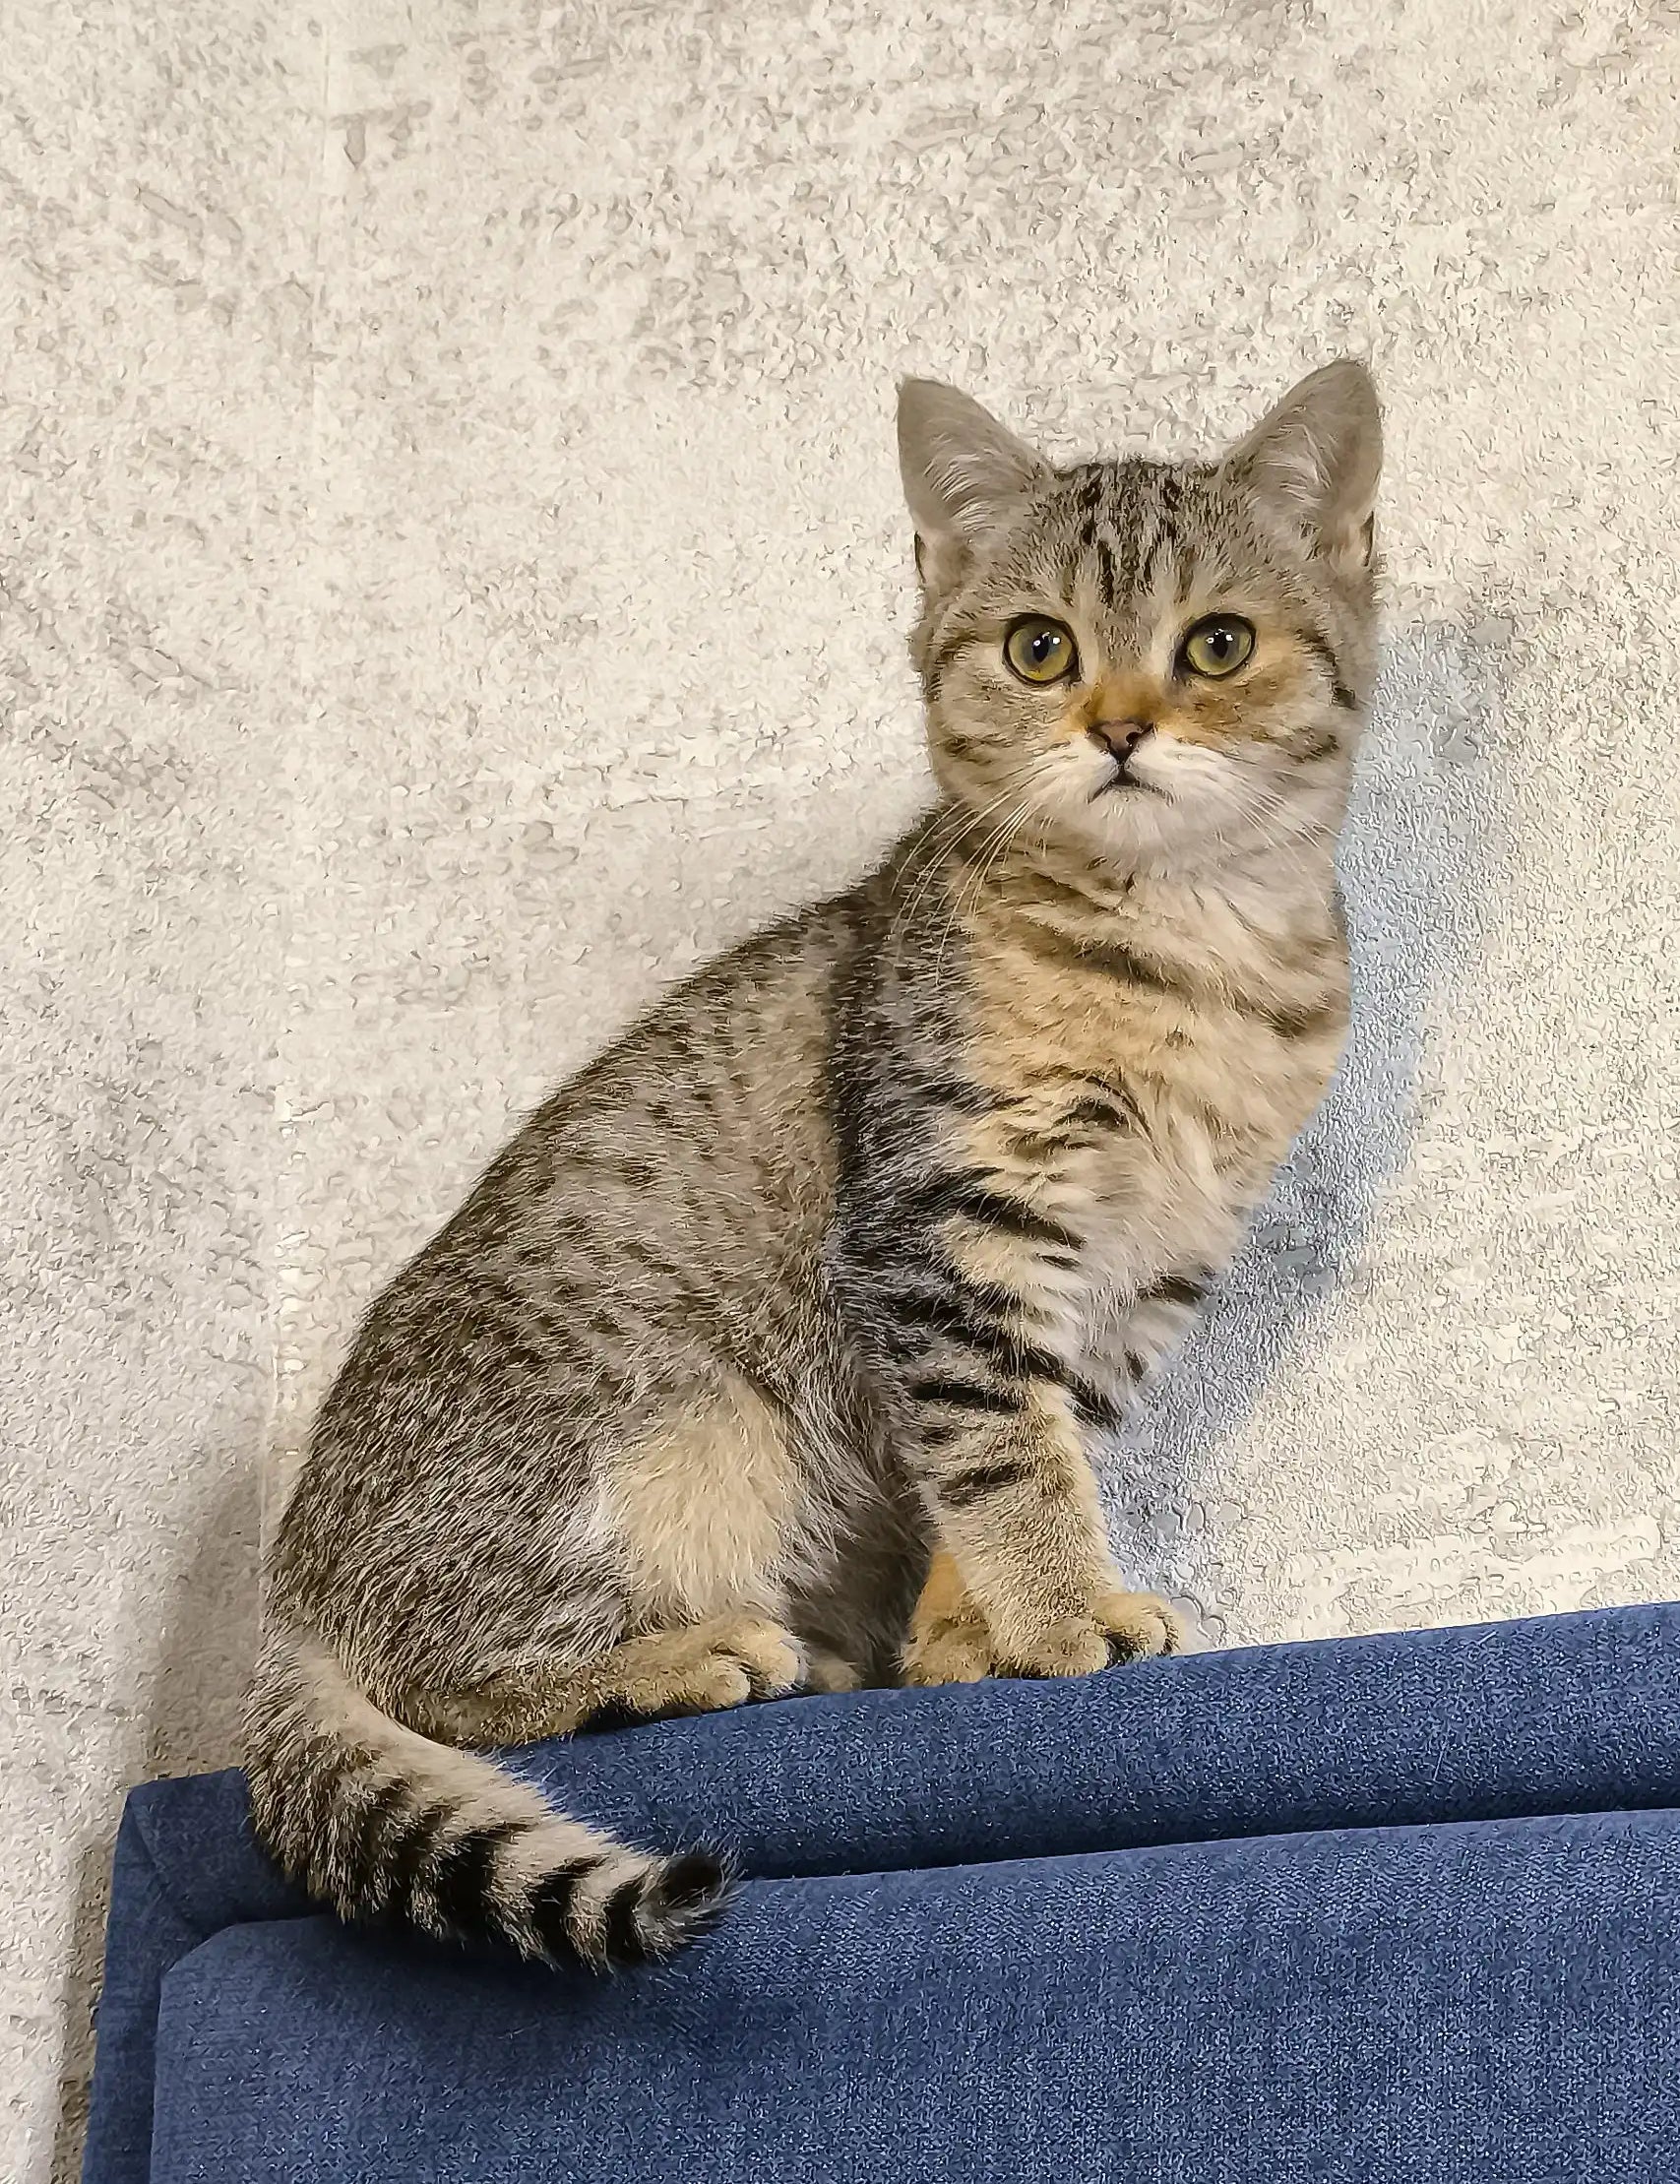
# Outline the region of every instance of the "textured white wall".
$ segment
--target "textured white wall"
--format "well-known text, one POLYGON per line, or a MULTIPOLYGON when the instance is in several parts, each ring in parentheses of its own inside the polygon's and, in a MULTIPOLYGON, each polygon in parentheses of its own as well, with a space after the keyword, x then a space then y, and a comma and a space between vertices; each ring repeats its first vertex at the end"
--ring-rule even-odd
POLYGON ((1393 648, 1347 858, 1364 1002, 1350 1066, 1204 1340, 1112 1471, 1116 1517, 1138 1566, 1231 1640, 1439 1621, 1680 1592, 1676 1406, 1676 548, 1680 22, 1668 0, 1586 10, 1461 0, 1319 10, 1309 0, 658 4, 12 0, 0 85, 0 248, 5 1066, 0 1206, 6 1751, 0 1774, 0 2173, 72 2175, 108 1842, 128 1780, 222 1759, 251 1638, 260 1507, 358 1308, 537 1093, 669 974, 778 906, 848 874, 918 797, 914 704, 902 645, 909 566, 889 437, 892 380, 904 368, 953 376, 1066 453, 1229 433, 1295 374, 1346 345, 1374 355, 1389 401, 1393 648))

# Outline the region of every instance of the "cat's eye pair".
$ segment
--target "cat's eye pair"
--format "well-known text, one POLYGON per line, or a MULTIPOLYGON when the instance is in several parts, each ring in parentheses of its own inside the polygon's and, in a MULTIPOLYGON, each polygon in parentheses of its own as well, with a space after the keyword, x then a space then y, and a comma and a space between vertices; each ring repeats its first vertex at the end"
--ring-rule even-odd
MULTIPOLYGON (((1018 621, 1009 631, 1004 648, 1005 661, 1021 681, 1043 687, 1070 678, 1078 669, 1078 655, 1073 636, 1066 626, 1049 617, 1029 616, 1018 621)), ((1219 679, 1234 673, 1247 662, 1255 651, 1256 633, 1252 624, 1242 617, 1220 614, 1208 616, 1194 624, 1181 640, 1176 662, 1179 671, 1208 679, 1219 679)))

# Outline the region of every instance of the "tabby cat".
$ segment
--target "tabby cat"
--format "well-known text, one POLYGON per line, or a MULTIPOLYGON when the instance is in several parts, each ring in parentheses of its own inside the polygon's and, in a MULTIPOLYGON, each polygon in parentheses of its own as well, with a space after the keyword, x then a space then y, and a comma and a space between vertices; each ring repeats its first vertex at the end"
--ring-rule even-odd
POLYGON ((1312 374, 1220 461, 1048 463, 964 395, 922 380, 902 387, 898 427, 921 591, 911 649, 923 689, 938 806, 855 888, 764 931, 686 981, 542 1106, 369 1311, 323 1409, 271 1559, 263 1648, 247 1718, 255 1826, 282 1868, 348 1919, 394 1914, 433 1934, 607 1967, 669 1952, 716 1915, 728 1878, 716 1858, 634 1849, 559 1812, 478 1750, 565 1733, 586 1723, 873 1682, 1080 1674, 1179 1644, 1170 1608, 1124 1587, 1106 1540, 1087 1447, 1181 1336, 1338 1059, 1349 980, 1332 858, 1375 646, 1372 510, 1380 459, 1378 406, 1365 370, 1345 360, 1312 374))

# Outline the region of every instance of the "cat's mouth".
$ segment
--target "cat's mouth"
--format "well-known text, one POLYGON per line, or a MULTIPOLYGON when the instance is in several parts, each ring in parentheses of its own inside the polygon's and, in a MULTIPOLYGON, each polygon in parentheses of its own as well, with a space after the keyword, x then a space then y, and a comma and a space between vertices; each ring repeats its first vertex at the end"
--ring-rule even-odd
POLYGON ((1131 770, 1130 760, 1119 762, 1104 780, 1091 791, 1089 800, 1093 802, 1117 792, 1140 791, 1163 797, 1169 793, 1158 784, 1144 779, 1131 770))

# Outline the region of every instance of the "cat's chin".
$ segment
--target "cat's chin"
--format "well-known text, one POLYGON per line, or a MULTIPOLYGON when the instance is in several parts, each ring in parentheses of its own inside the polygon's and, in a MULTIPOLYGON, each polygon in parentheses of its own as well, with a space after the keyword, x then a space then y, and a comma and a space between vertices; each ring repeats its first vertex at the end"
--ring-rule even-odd
POLYGON ((1202 838, 1212 839, 1212 831, 1172 789, 1157 781, 1133 778, 1104 783, 1057 812, 1045 830, 1064 851, 1087 857, 1111 870, 1130 870, 1142 862, 1156 863, 1181 849, 1193 853, 1202 838))
POLYGON ((1183 797, 1155 784, 1150 792, 1118 790, 1096 797, 1044 831, 1043 842, 1058 858, 1084 862, 1112 877, 1149 876, 1158 879, 1204 875, 1232 858, 1252 853, 1257 834, 1241 814, 1214 801, 1183 797))

